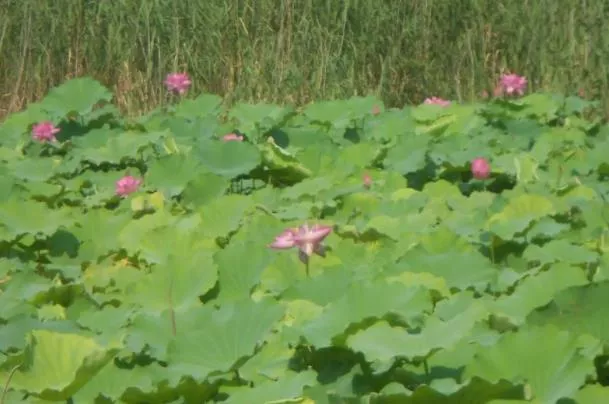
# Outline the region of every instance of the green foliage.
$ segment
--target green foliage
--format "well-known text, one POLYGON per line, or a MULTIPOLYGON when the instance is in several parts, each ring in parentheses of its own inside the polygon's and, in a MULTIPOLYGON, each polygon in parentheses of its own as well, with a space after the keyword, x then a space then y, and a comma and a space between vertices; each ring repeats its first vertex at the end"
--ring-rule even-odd
MULTIPOLYGON (((609 52, 605 23, 609 18, 605 1, 535 0, 523 7, 521 1, 503 1, 500 8, 495 0, 330 1, 326 0, 293 1, 279 6, 277 0, 182 0, 178 3, 165 0, 126 0, 118 1, 44 1, 33 5, 26 1, 5 1, 0 9, 0 25, 3 29, 0 115, 23 108, 23 100, 37 99, 67 78, 88 74, 116 87, 118 105, 132 117, 166 104, 165 93, 158 88, 167 72, 187 68, 196 93, 204 91, 220 94, 230 102, 272 102, 302 105, 312 101, 345 99, 354 94, 375 94, 393 108, 419 102, 433 95, 462 102, 479 99, 483 89, 491 93, 498 75, 507 70, 526 75, 533 90, 550 88, 562 93, 576 94, 582 89, 587 99, 602 99, 609 117, 609 52)), ((253 136, 248 127, 265 126, 282 118, 282 107, 259 105, 234 111, 240 120, 239 129, 253 136), (268 119, 256 119, 255 114, 269 111, 268 119)), ((207 96, 180 108, 179 115, 202 120, 217 107, 217 97, 207 96)), ((560 100, 534 100, 525 113, 539 109, 549 118, 554 115, 560 100)), ((570 114, 583 106, 577 97, 567 97, 565 110, 570 114)), ((347 117, 367 102, 354 102, 351 110, 338 113, 347 117)), ((314 113, 327 115, 322 102, 314 113)), ((462 128, 471 124, 467 118, 459 122, 462 128)), ((435 114, 431 111, 420 112, 421 118, 435 114)))
POLYGON ((372 114, 378 100, 365 98, 315 103, 301 113, 273 105, 239 105, 228 111, 209 93, 132 121, 116 115, 107 89, 91 79, 79 79, 65 84, 0 127, 0 157, 2 164, 0 223, 0 378, 5 402, 127 402, 328 403, 332 402, 449 403, 566 402, 594 404, 609 400, 608 342, 609 250, 606 241, 609 216, 606 185, 608 125, 582 119, 579 99, 563 104, 543 92, 514 101, 495 101, 481 106, 455 105, 445 109, 426 105, 372 114), (279 233, 304 222, 331 225, 334 231, 324 240, 325 257, 313 256, 305 267, 293 251, 275 251, 267 247, 279 233), (32 125, 48 118, 59 126, 58 144, 34 144, 30 132, 32 125), (144 179, 139 190, 123 198, 115 194, 115 184, 126 172, 144 179), (473 180, 469 162, 477 156, 489 159, 493 174, 486 180, 473 180), (243 133, 244 141, 222 141, 223 134, 243 133))

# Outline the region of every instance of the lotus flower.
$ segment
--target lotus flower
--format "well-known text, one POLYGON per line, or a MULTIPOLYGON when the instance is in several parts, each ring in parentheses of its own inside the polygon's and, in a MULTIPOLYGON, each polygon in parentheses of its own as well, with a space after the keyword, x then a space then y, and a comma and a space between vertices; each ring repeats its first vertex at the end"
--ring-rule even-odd
POLYGON ((176 92, 180 94, 184 94, 191 84, 191 81, 189 77, 186 73, 171 73, 167 75, 167 76, 164 82, 168 90, 171 91, 176 92))
POLYGON ((116 194, 122 197, 125 197, 130 194, 136 191, 140 186, 142 181, 139 179, 129 175, 122 178, 116 182, 116 194))
POLYGON ((275 239, 268 247, 278 249, 288 249, 295 247, 299 247, 299 258, 307 265, 309 257, 314 253, 321 256, 325 256, 325 249, 321 242, 333 231, 331 226, 314 225, 310 226, 306 223, 299 227, 286 229, 279 235, 275 239))
POLYGON ((369 189, 371 186, 373 181, 371 176, 367 173, 365 173, 362 178, 363 184, 366 189, 369 189))
POLYGON ((32 131, 32 138, 40 142, 56 141, 55 134, 61 130, 54 126, 52 122, 48 121, 43 121, 33 126, 32 131))
POLYGON ((503 91, 504 92, 509 95, 516 94, 523 95, 525 88, 527 84, 527 81, 525 77, 514 74, 504 74, 501 79, 500 84, 503 91))
POLYGON ((424 101, 424 104, 428 104, 439 105, 443 107, 448 107, 451 103, 451 102, 438 97, 433 96, 433 97, 426 98, 424 101))
POLYGON ((240 135, 238 135, 234 133, 230 133, 223 136, 223 141, 227 142, 228 141, 243 141, 244 137, 240 135))
POLYGON ((485 179, 489 177, 491 169, 490 165, 486 159, 482 158, 475 158, 471 163, 471 171, 474 178, 479 179, 485 179))
POLYGON ((378 105, 374 105, 371 111, 372 115, 379 115, 381 112, 381 110, 379 106, 378 105))

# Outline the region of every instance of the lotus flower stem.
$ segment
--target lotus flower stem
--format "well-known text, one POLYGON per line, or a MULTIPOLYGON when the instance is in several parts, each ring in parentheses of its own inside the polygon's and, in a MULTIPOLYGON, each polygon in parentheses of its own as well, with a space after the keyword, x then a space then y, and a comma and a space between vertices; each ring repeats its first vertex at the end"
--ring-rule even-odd
POLYGON ((173 284, 173 276, 171 276, 168 295, 169 312, 171 324, 172 335, 175 337, 177 333, 177 330, 175 313, 172 296, 173 284))
POLYGON ((10 383, 11 380, 14 375, 21 365, 22 364, 19 364, 12 368, 6 380, 4 388, 2 392, 2 396, 0 398, 0 404, 4 404, 10 383))

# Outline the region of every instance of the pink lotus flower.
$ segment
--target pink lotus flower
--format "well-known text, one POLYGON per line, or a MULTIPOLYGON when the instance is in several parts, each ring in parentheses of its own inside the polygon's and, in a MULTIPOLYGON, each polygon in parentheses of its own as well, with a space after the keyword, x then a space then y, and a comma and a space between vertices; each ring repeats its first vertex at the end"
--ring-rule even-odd
POLYGON ((375 116, 380 114, 381 112, 381 110, 379 106, 378 105, 374 105, 372 108, 371 113, 375 116))
POLYGON ((40 142, 55 141, 57 140, 54 134, 59 133, 60 129, 54 126, 52 122, 48 121, 44 121, 33 126, 32 131, 32 138, 35 140, 40 142))
POLYGON ((308 263, 308 258, 314 253, 321 256, 325 256, 325 250, 322 241, 333 231, 331 226, 316 225, 310 226, 306 223, 296 228, 289 228, 285 230, 279 235, 275 239, 268 247, 278 249, 288 249, 295 247, 299 247, 299 257, 304 263, 308 263))
POLYGON ((116 182, 116 194, 122 197, 125 197, 130 194, 138 190, 138 189, 141 184, 142 180, 129 175, 126 175, 116 182))
POLYGON ((527 81, 525 77, 514 74, 504 74, 501 79, 500 83, 503 91, 508 95, 516 94, 523 95, 525 88, 527 84, 527 81))
POLYGON ((438 97, 433 96, 433 97, 426 98, 424 101, 424 104, 430 104, 439 105, 443 107, 448 107, 451 103, 451 102, 438 97))
POLYGON ((486 159, 482 158, 475 158, 471 163, 471 171, 474 178, 479 179, 485 179, 489 177, 491 169, 490 165, 486 159))
POLYGON ((180 94, 184 94, 187 90, 191 84, 191 81, 189 77, 186 73, 171 73, 167 75, 167 76, 164 82, 168 90, 176 92, 180 94))
POLYGON ((223 141, 227 142, 228 141, 243 141, 244 137, 240 135, 238 135, 234 133, 230 133, 223 136, 223 141))
POLYGON ((367 173, 365 173, 362 178, 363 182, 365 188, 368 189, 371 187, 373 181, 371 176, 367 173))

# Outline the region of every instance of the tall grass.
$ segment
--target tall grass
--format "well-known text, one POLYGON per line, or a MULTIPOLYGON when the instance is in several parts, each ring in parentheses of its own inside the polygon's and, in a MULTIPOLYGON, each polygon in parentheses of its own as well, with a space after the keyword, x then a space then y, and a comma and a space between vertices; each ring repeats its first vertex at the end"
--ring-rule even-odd
POLYGON ((185 70, 192 76, 194 92, 214 92, 233 100, 304 103, 314 99, 342 98, 371 93, 379 95, 388 105, 397 106, 420 101, 429 94, 464 101, 477 97, 482 90, 492 87, 499 74, 505 70, 527 75, 531 89, 548 89, 572 93, 582 88, 591 97, 602 98, 609 113, 609 2, 589 0, 148 0, 58 0, 43 2, 36 0, 5 0, 0 12, 0 115, 22 108, 26 102, 40 98, 52 87, 71 77, 88 74, 114 89, 119 104, 128 114, 136 114, 154 107, 166 95, 161 84, 167 71, 185 70))

